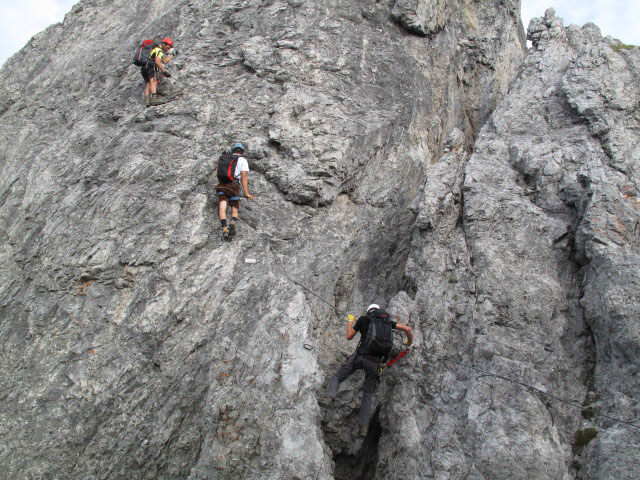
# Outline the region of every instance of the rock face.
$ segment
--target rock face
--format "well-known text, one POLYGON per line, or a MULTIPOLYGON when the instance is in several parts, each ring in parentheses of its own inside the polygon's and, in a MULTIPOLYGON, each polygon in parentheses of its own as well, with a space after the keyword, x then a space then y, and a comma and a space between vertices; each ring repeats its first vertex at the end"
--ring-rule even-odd
POLYGON ((428 363, 429 372, 416 387, 415 374, 405 382, 409 391, 402 409, 387 420, 394 425, 410 410, 417 433, 412 448, 421 450, 418 459, 429 455, 435 478, 444 470, 468 478, 637 478, 639 449, 637 429, 593 416, 594 411, 627 421, 637 418, 638 386, 630 372, 637 370, 639 286, 638 232, 638 82, 639 52, 620 50, 618 43, 603 39, 594 25, 564 27, 550 10, 545 18, 533 21, 528 32, 534 45, 507 97, 481 131, 471 156, 458 147, 453 135, 450 150, 428 169, 407 269, 418 288, 414 298, 422 319, 431 317, 424 330, 430 350, 439 355, 459 354, 458 361, 491 372, 503 372, 509 377, 590 409, 585 412, 498 379, 484 376, 456 364, 428 363))
POLYGON ((0 146, 0 339, 0 460, 9 478, 263 479, 268 478, 473 478, 637 478, 640 450, 637 428, 621 423, 638 417, 639 219, 639 52, 602 37, 594 25, 564 27, 551 11, 528 27, 533 46, 525 58, 519 1, 214 1, 157 2, 84 0, 63 21, 38 35, 0 71, 0 123, 6 139, 0 146), (330 406, 318 402, 330 376, 356 345, 344 339, 344 312, 358 314, 374 300, 414 329, 419 348, 383 373, 367 437, 357 437, 355 428, 362 376, 353 375, 330 406), (246 143, 254 203, 242 202, 237 240, 221 241, 213 185, 217 155, 237 140, 246 143), (180 53, 170 66, 175 78, 165 83, 166 104, 144 108, 141 77, 129 60, 139 39, 166 35, 173 37, 180 53), (590 409, 580 409, 469 367, 501 375, 590 409))

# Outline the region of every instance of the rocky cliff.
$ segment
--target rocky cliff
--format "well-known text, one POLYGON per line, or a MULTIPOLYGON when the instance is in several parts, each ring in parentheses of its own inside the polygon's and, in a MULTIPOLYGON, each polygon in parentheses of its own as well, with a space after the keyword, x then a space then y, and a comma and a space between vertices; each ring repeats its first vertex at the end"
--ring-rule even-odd
POLYGON ((368 2, 345 0, 124 1, 82 0, 61 23, 40 33, 0 71, 0 121, 5 139, 0 146, 0 339, 0 463, 7 478, 250 479, 638 478, 640 451, 638 416, 640 206, 638 201, 640 52, 601 35, 594 25, 564 27, 551 11, 528 27, 532 46, 526 55, 518 0, 395 0, 368 2), (362 380, 358 374, 344 383, 336 402, 326 406, 318 400, 331 374, 355 346, 344 338, 344 312, 358 314, 374 300, 414 329, 418 348, 383 374, 367 436, 358 438, 355 424, 362 380), (246 143, 254 203, 242 202, 238 238, 232 243, 221 241, 213 185, 216 156, 237 140, 246 143), (164 83, 165 105, 144 108, 140 73, 128 62, 140 38, 170 35, 180 53, 170 65, 174 78, 164 83))

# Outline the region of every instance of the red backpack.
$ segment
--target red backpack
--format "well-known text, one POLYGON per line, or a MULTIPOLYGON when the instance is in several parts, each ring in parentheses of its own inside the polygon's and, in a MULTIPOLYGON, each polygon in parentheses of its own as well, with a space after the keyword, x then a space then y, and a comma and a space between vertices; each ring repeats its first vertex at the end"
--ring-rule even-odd
POLYGON ((157 46, 153 40, 147 39, 142 41, 141 45, 136 49, 134 57, 132 63, 137 66, 144 66, 149 59, 149 55, 153 49, 157 46))

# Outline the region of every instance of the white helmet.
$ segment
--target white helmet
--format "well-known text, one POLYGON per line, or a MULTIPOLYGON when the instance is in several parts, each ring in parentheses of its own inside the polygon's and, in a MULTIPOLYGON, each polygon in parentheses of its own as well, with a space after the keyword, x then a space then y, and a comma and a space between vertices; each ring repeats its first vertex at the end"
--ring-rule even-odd
POLYGON ((378 309, 380 308, 379 305, 375 304, 371 304, 367 309, 367 313, 373 309, 378 309))

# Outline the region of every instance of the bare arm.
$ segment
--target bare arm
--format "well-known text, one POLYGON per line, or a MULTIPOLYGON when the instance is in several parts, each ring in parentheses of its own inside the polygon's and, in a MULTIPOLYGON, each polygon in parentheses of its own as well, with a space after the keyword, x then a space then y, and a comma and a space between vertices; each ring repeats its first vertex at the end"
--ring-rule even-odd
POLYGON ((167 69, 163 66, 166 64, 174 57, 170 55, 168 56, 165 55, 161 57, 163 58, 159 58, 160 56, 161 55, 157 54, 154 59, 154 62, 157 68, 163 72, 167 71, 165 70, 167 69))
POLYGON ((161 59, 159 54, 156 54, 154 58, 154 61, 155 65, 159 70, 164 71, 164 67, 161 59))
POLYGON ((249 193, 248 186, 248 179, 247 172, 242 170, 241 175, 241 183, 245 193, 246 197, 250 200, 254 200, 254 196, 249 193))
POLYGON ((398 330, 402 331, 406 334, 407 338, 407 342, 406 344, 410 346, 413 342, 413 333, 412 329, 408 326, 398 323, 397 323, 395 328, 398 330))

